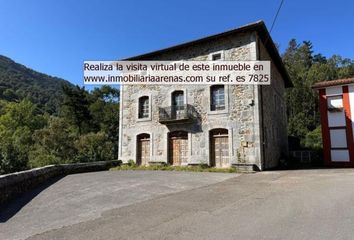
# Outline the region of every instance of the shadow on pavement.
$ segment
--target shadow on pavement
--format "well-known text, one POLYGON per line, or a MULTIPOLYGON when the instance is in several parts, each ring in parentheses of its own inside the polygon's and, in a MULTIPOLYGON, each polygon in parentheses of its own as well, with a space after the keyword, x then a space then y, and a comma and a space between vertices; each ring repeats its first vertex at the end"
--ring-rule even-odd
POLYGON ((2 223, 6 222, 14 216, 18 212, 28 203, 34 198, 38 195, 44 190, 64 177, 65 176, 59 176, 49 180, 44 183, 41 184, 32 190, 26 192, 19 196, 15 199, 12 200, 8 203, 1 206, 0 207, 0 223, 2 223))

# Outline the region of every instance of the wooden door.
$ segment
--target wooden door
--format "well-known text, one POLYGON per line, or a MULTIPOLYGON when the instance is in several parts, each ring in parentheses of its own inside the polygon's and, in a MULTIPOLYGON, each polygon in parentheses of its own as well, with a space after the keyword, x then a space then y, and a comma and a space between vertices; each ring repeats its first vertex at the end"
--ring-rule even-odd
POLYGON ((183 163, 187 163, 188 155, 188 137, 187 133, 183 132, 178 132, 180 133, 174 134, 172 133, 169 138, 169 162, 170 164, 175 166, 179 166, 183 163))
POLYGON ((145 136, 145 137, 138 138, 138 142, 137 147, 138 147, 137 152, 137 164, 140 165, 148 165, 148 164, 150 160, 150 138, 145 136))
POLYGON ((228 137, 227 132, 224 131, 220 132, 221 131, 212 133, 210 141, 211 141, 210 145, 211 149, 211 165, 216 167, 218 168, 222 168, 229 167, 229 148, 228 137))

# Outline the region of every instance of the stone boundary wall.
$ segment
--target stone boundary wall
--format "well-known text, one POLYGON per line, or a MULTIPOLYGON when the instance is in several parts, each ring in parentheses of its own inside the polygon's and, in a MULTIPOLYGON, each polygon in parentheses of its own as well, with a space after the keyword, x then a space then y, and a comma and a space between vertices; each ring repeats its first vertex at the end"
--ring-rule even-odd
POLYGON ((0 175, 0 206, 8 202, 23 193, 32 189, 33 189, 48 180, 53 178, 67 175, 71 174, 88 172, 101 171, 107 170, 112 167, 119 165, 121 161, 115 160, 111 161, 107 161, 84 163, 65 164, 57 165, 50 165, 43 167, 4 175, 0 175))

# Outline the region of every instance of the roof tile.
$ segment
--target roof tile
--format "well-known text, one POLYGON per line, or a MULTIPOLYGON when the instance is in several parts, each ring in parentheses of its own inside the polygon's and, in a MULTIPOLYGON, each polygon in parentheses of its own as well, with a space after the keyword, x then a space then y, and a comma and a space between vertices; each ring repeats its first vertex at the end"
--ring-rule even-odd
POLYGON ((339 79, 335 80, 323 81, 315 83, 312 87, 313 89, 317 89, 329 87, 333 86, 344 85, 353 84, 354 82, 354 76, 353 78, 339 79))

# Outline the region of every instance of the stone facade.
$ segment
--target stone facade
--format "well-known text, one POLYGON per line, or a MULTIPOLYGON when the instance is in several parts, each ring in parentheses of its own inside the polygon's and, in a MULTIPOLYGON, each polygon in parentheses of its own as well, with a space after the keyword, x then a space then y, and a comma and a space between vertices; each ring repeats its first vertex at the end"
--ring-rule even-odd
MULTIPOLYGON (((180 165, 197 164, 210 164, 211 153, 210 134, 213 129, 227 129, 228 135, 228 165, 247 165, 254 166, 258 169, 270 168, 276 166, 280 157, 287 152, 286 118, 284 97, 285 85, 276 65, 272 62, 272 77, 270 86, 238 85, 225 85, 225 110, 211 111, 210 106, 210 85, 156 85, 146 86, 128 85, 122 86, 121 92, 119 154, 119 159, 126 163, 130 160, 136 161, 138 157, 137 136, 142 133, 149 134, 150 138, 149 164, 158 163, 167 163, 170 155, 168 133, 176 131, 184 131, 188 133, 188 144, 187 157, 180 165), (197 119, 194 123, 182 124, 160 124, 159 119, 159 108, 171 106, 171 95, 176 90, 184 91, 184 103, 193 106, 197 114, 197 119), (149 96, 149 117, 144 119, 138 119, 139 98, 143 96, 149 96)), ((216 53, 220 53, 223 60, 272 60, 258 35, 257 30, 229 35, 212 40, 184 46, 176 50, 159 52, 140 60, 211 60, 211 56, 216 53)))
MULTIPOLYGON (((264 142, 264 157, 263 155, 264 168, 272 168, 277 166, 279 158, 285 158, 288 152, 287 129, 286 100, 285 102, 285 87, 283 83, 284 82, 282 77, 274 63, 272 61, 271 66, 271 86, 262 86, 262 93, 260 98, 262 103, 263 113, 261 113, 263 121, 262 129, 264 142)), ((272 60, 263 44, 259 41, 259 60, 272 60)))

